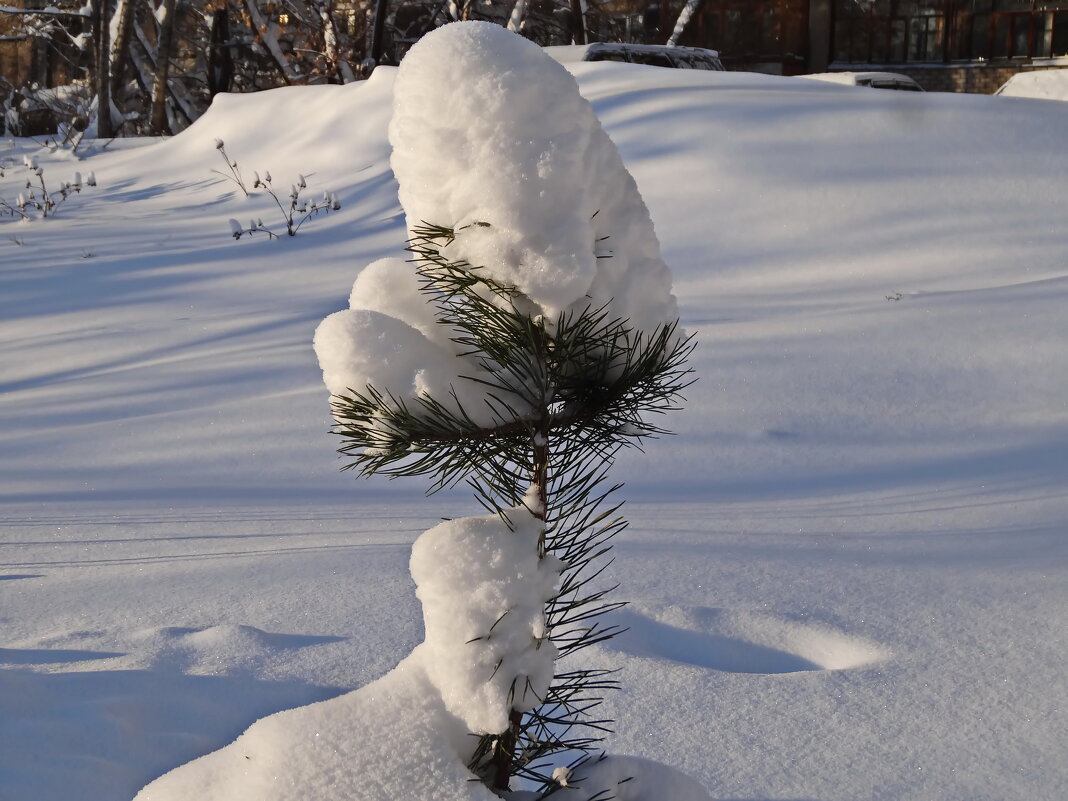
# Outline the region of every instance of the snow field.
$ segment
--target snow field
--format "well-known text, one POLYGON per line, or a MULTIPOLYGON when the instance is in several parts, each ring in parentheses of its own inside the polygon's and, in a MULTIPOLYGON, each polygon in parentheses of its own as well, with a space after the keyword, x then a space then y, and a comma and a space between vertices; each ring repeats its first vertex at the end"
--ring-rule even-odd
MULTIPOLYGON (((681 435, 620 461, 632 526, 621 538, 613 572, 634 604, 623 619, 636 635, 588 662, 625 668, 625 691, 608 704, 618 723, 608 747, 678 766, 721 799, 1061 799, 1067 794, 1065 709, 1066 505, 1066 267, 1064 113, 1061 105, 976 97, 833 92, 797 81, 739 74, 686 74, 620 65, 583 65, 576 77, 650 206, 686 327, 702 341, 686 412, 671 423, 681 435)), ((99 189, 74 198, 48 224, 0 222, 0 497, 3 513, 0 543, 0 799, 118 801, 175 766, 225 745, 262 716, 367 684, 397 664, 424 636, 406 561, 411 541, 440 518, 472 512, 462 498, 421 499, 413 486, 357 484, 336 474, 321 378, 307 343, 321 317, 344 306, 356 268, 394 253, 405 227, 387 160, 386 130, 393 75, 386 70, 366 84, 225 98, 192 130, 163 144, 86 155, 38 154, 48 177, 96 171, 99 189), (294 241, 231 241, 225 220, 271 212, 215 175, 217 136, 242 165, 340 193, 343 211, 311 222, 294 241)), ((38 151, 32 142, 0 143, 0 157, 38 151)))

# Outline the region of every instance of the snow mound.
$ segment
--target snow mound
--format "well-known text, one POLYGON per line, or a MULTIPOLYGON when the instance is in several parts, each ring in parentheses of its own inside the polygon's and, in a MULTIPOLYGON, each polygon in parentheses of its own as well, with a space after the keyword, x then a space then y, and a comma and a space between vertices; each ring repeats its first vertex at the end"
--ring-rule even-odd
POLYGON ((582 789, 577 799, 573 793, 565 796, 570 801, 598 801, 610 797, 616 801, 712 801, 712 797, 704 787, 692 778, 664 764, 640 757, 612 755, 574 771, 581 779, 582 789))
POLYGON ((570 73, 532 43, 490 23, 468 22, 446 25, 420 40, 407 54, 396 78, 394 115, 390 126, 391 164, 400 185, 399 195, 410 230, 424 222, 456 228, 458 237, 445 251, 455 261, 466 261, 498 281, 519 288, 551 318, 570 308, 611 302, 614 312, 644 330, 677 318, 669 270, 661 259, 650 215, 620 157, 570 73))
POLYGON ((338 637, 272 633, 247 625, 225 624, 203 628, 171 627, 157 627, 142 629, 119 641, 129 653, 125 663, 130 667, 168 671, 180 671, 189 675, 239 675, 260 671, 289 651, 337 641, 338 637))
POLYGON ((890 650, 862 636, 845 632, 825 623, 798 621, 768 613, 670 605, 619 611, 613 622, 628 629, 627 636, 611 642, 606 647, 641 657, 664 660, 730 673, 753 674, 778 674, 808 671, 833 671, 860 668, 890 658, 890 650))
MULTIPOLYGON (((203 115, 179 135, 153 146, 151 159, 138 156, 149 170, 166 163, 169 173, 191 180, 207 177, 209 169, 227 170, 216 150, 216 141, 223 140, 229 158, 237 161, 250 190, 253 171, 270 172, 283 189, 300 174, 310 177, 309 188, 316 192, 339 189, 357 183, 361 168, 389 157, 382 135, 388 125, 394 69, 379 68, 365 81, 342 85, 291 86, 252 93, 219 93, 203 115)), ((263 194, 255 191, 252 198, 245 198, 234 208, 240 220, 251 214, 276 214, 263 194)), ((213 179, 223 189, 237 193, 237 187, 218 174, 213 179)))
MULTIPOLYGON (((230 745, 177 768, 143 788, 134 801, 413 801, 490 801, 496 797, 467 768, 478 739, 471 732, 496 732, 507 728, 509 708, 532 709, 551 682, 556 648, 541 639, 545 633, 544 604, 554 591, 562 563, 553 557, 538 558, 538 542, 542 523, 523 506, 509 511, 507 523, 497 515, 446 521, 422 533, 413 546, 410 567, 424 611, 426 638, 407 658, 379 680, 343 696, 274 714, 256 722, 230 745)), ((604 757, 563 774, 573 801, 594 801, 609 791, 620 801, 706 801, 709 797, 700 784, 667 766, 634 757, 604 757)), ((298 645, 282 635, 272 635, 249 626, 217 626, 202 630, 178 628, 143 632, 145 637, 175 640, 192 649, 206 652, 238 641, 255 650, 271 644, 298 645)), ((533 796, 519 790, 506 796, 519 801, 533 796)))
POLYGON ((432 653, 421 646, 384 677, 356 691, 339 697, 260 719, 229 746, 173 770, 142 789, 134 801, 367 801, 424 801, 494 801, 496 797, 473 777, 466 767, 467 752, 474 743, 463 724, 446 710, 427 674, 427 659, 432 653))

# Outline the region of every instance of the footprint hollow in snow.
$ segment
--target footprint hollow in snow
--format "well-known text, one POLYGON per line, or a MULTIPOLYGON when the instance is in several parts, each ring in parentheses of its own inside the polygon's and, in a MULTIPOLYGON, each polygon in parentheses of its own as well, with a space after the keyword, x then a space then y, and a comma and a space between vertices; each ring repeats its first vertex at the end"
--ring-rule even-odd
POLYGON ((606 644, 611 649, 636 656, 663 659, 726 672, 762 674, 773 674, 825 670, 842 670, 865 666, 888 658, 889 650, 865 638, 840 631, 824 624, 799 622, 763 613, 744 613, 698 607, 669 606, 644 612, 633 609, 622 610, 614 615, 613 623, 628 628, 627 632, 606 644))

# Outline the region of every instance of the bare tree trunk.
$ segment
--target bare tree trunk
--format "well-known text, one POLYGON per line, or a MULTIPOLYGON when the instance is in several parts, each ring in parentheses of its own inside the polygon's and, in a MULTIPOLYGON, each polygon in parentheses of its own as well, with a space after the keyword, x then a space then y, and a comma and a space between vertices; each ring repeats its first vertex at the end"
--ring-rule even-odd
POLYGON ((110 30, 107 0, 92 0, 95 44, 93 81, 96 89, 97 99, 97 137, 102 138, 111 138, 115 135, 111 115, 111 95, 109 34, 110 30))
POLYGON ((286 84, 290 85, 300 82, 300 76, 294 69, 288 58, 282 51, 277 38, 277 25, 274 19, 265 19, 258 6, 256 0, 245 0, 245 5, 255 28, 259 33, 264 45, 274 60, 279 69, 286 84))
POLYGON ((126 73, 126 54, 131 34, 134 12, 134 0, 118 0, 118 5, 112 17, 112 31, 109 63, 110 77, 110 92, 113 98, 120 93, 126 73))
POLYGON ((215 10, 213 16, 211 30, 207 72, 209 93, 212 98, 219 93, 230 91, 234 74, 233 56, 231 52, 229 26, 229 13, 226 7, 215 10))
POLYGON ((702 0, 687 0, 686 4, 681 10, 673 30, 666 43, 669 46, 676 46, 680 37, 696 11, 701 4, 702 0))
POLYGON ((161 135, 170 132, 167 124, 166 105, 171 55, 173 46, 176 12, 176 0, 162 0, 163 17, 159 22, 159 29, 155 76, 153 84, 150 118, 150 129, 153 134, 161 135))
POLYGON ((579 0, 569 0, 569 4, 571 12, 572 30, 572 38, 573 44, 580 45, 586 44, 585 20, 582 4, 579 0))
MULTIPOLYGON (((135 77, 147 95, 152 96, 157 71, 158 55, 157 49, 135 18, 131 45, 128 50, 134 69, 135 77)), ((168 92, 165 104, 165 109, 170 106, 175 110, 180 111, 185 120, 186 124, 190 124, 200 116, 201 111, 195 99, 181 81, 168 83, 168 92)))
POLYGON ((387 10, 388 0, 376 0, 371 45, 371 52, 370 57, 376 67, 383 62, 384 38, 384 27, 387 10))
POLYGON ((527 0, 516 0, 510 15, 507 27, 509 30, 517 33, 521 30, 522 22, 526 12, 527 0))
MULTIPOLYGON (((538 411, 539 418, 533 434, 531 456, 531 483, 537 494, 537 509, 531 509, 532 515, 541 521, 542 529, 538 544, 538 558, 543 559, 546 555, 546 535, 545 524, 548 515, 549 489, 550 451, 549 441, 551 412, 546 400, 538 411)), ((501 791, 510 790, 509 783, 516 749, 522 729, 523 713, 513 708, 509 714, 509 728, 501 734, 493 761, 493 789, 501 791)), ((547 342, 544 328, 538 328, 534 340, 538 355, 539 366, 542 372, 546 372, 547 342)))
POLYGON ((331 67, 337 82, 342 84, 354 82, 355 77, 347 60, 342 57, 340 52, 338 31, 334 19, 334 0, 319 0, 318 11, 322 26, 324 45, 324 53, 331 67))

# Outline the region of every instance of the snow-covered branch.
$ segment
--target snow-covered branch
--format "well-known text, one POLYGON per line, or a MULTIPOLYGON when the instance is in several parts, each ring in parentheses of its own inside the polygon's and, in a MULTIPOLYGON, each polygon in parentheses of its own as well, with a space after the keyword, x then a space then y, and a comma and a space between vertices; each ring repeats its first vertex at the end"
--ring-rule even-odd
POLYGON ((91 7, 87 6, 77 10, 64 10, 53 7, 42 9, 27 9, 8 6, 0 6, 0 14, 7 14, 21 16, 31 16, 72 18, 87 17, 92 17, 91 7))

